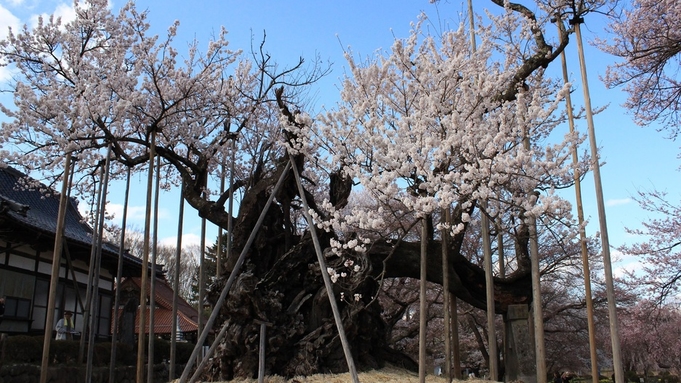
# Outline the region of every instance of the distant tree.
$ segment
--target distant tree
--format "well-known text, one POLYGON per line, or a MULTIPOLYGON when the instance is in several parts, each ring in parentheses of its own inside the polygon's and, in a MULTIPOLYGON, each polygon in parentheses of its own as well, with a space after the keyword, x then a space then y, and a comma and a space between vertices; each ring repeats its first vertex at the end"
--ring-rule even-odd
MULTIPOLYGON (((193 289, 198 271, 199 265, 198 256, 199 246, 195 245, 182 249, 180 256, 179 285, 178 294, 189 303, 198 307, 198 302, 193 295, 193 289)), ((158 246, 157 253, 157 263, 163 266, 166 276, 166 280, 169 282, 170 286, 174 286, 174 278, 176 266, 176 247, 167 245, 158 246)))
MULTIPOLYGON (((178 294, 191 304, 196 304, 197 302, 193 295, 193 289, 198 271, 198 257, 199 245, 194 245, 183 248, 180 258, 180 281, 178 294)), ((176 260, 176 247, 169 245, 159 245, 156 250, 157 252, 157 264, 161 266, 166 280, 173 286, 176 260)), ((143 251, 143 233, 135 228, 127 228, 124 246, 126 251, 135 256, 141 258, 143 251)), ((111 239, 113 243, 120 243, 120 228, 110 224, 108 228, 111 239)))
MULTIPOLYGON (((216 268, 217 240, 214 244, 207 246, 204 255, 203 264, 204 282, 203 287, 203 292, 210 291, 210 287, 216 279, 216 274, 217 266, 216 268)), ((199 294, 199 272, 200 250, 197 246, 196 252, 194 253, 197 261, 197 266, 192 275, 191 290, 191 298, 193 302, 198 302, 199 294)), ((227 234, 223 233, 223 243, 226 243, 227 234)))
MULTIPOLYGON (((661 123, 672 139, 676 138, 681 130, 681 84, 679 74, 681 58, 681 6, 677 0, 634 0, 627 4, 619 17, 614 18, 610 25, 614 38, 610 40, 597 40, 598 47, 623 59, 620 63, 610 66, 604 79, 608 86, 624 85, 629 97, 625 105, 633 112, 637 122, 641 124, 661 123)), ((632 286, 646 286, 646 297, 660 303, 673 296, 679 290, 681 275, 678 271, 681 261, 681 202, 674 203, 677 197, 655 189, 651 192, 639 192, 635 198, 640 207, 651 214, 651 218, 642 222, 640 229, 627 228, 628 233, 640 238, 642 242, 623 245, 618 249, 626 255, 638 257, 645 275, 640 272, 630 274, 632 286)))
POLYGON ((681 6, 677 0, 633 0, 623 3, 627 5, 619 17, 614 18, 609 27, 614 35, 611 41, 597 40, 601 49, 622 58, 621 62, 610 67, 604 78, 608 86, 624 85, 629 97, 625 105, 633 112, 637 122, 644 124, 661 121, 674 138, 681 130, 681 84, 679 80, 679 65, 681 61, 681 31, 678 26, 681 25, 681 6))
POLYGON ((681 204, 674 204, 669 201, 666 193, 657 191, 650 192, 639 192, 636 200, 640 206, 652 215, 651 219, 641 222, 642 228, 626 228, 627 232, 635 238, 642 238, 641 242, 623 245, 618 248, 623 254, 635 257, 640 264, 640 269, 632 270, 627 274, 631 285, 635 287, 648 298, 661 304, 676 302, 678 293, 681 287, 681 204))
POLYGON ((660 305, 656 302, 648 301, 644 299, 622 311, 619 317, 621 322, 623 362, 628 370, 637 371, 646 375, 653 373, 658 373, 662 370, 673 371, 681 371, 681 315, 677 305, 660 305))

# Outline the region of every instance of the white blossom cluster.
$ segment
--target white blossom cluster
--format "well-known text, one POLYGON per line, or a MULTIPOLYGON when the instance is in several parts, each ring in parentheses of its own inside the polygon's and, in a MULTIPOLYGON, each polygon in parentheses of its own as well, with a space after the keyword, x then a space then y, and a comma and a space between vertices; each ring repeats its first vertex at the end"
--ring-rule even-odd
MULTIPOLYGON (((538 217, 547 213, 569 214, 570 204, 554 194, 554 190, 573 181, 568 149, 582 138, 568 134, 556 143, 554 129, 562 120, 558 111, 563 94, 569 90, 538 74, 527 80, 526 89, 520 89, 513 101, 499 101, 500 90, 506 89, 511 82, 519 61, 495 41, 493 29, 481 29, 477 51, 473 52, 465 28, 444 32, 440 38, 424 35, 418 23, 409 38, 395 42, 388 56, 379 55, 372 60, 358 63, 350 53, 346 55, 352 74, 343 81, 342 102, 338 109, 317 117, 313 128, 316 132, 305 136, 317 140, 316 145, 328 153, 328 168, 340 163, 343 171, 379 202, 397 201, 418 216, 428 215, 457 203, 461 203, 463 214, 451 229, 455 233, 463 229, 462 223, 470 221, 465 208, 475 201, 489 201, 488 212, 493 215, 509 206, 521 207, 527 216, 538 217), (534 191, 543 191, 538 203, 534 191)), ((377 228, 385 227, 384 212, 377 209, 352 208, 341 213, 329 209, 327 220, 320 227, 343 230, 348 227, 377 228)), ((509 15, 498 19, 508 21, 509 15)))
MULTIPOLYGON (((76 19, 64 24, 56 17, 40 18, 37 26, 10 32, 7 38, 0 42, 0 65, 10 66, 17 75, 11 85, 14 96, 14 105, 0 105, 0 109, 10 120, 1 124, 0 149, 5 163, 27 170, 38 169, 45 175, 61 175, 64 153, 73 152, 78 159, 76 172, 87 172, 105 156, 107 143, 116 141, 115 156, 136 161, 147 154, 152 129, 156 133, 156 145, 168 151, 162 154, 175 165, 166 169, 183 169, 191 175, 192 165, 204 162, 212 174, 220 174, 235 150, 240 153, 235 160, 235 172, 240 176, 252 171, 259 158, 282 150, 271 143, 278 141, 281 131, 277 126, 278 111, 269 94, 274 83, 263 87, 259 75, 264 69, 243 58, 240 51, 228 49, 227 31, 223 29, 203 48, 194 40, 181 57, 173 45, 179 22, 169 26, 166 36, 150 36, 146 12, 138 12, 132 1, 121 7, 115 15, 104 0, 87 0, 75 4, 76 19), (229 143, 238 131, 239 139, 234 150, 229 143)), ((165 170, 168 181, 178 185, 177 172, 165 170)), ((115 162, 112 178, 125 167, 115 162)), ((90 178, 82 177, 75 180, 86 185, 90 178)), ((208 197, 216 190, 206 189, 208 197)))

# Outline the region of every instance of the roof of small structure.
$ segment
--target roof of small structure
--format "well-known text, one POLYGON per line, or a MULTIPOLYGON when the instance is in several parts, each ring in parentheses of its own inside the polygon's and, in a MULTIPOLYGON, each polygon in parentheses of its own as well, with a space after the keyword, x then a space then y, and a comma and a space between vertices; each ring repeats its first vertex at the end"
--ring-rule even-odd
MULTIPOLYGON (((154 311, 155 316, 154 321, 155 325, 154 329, 155 333, 171 333, 172 327, 172 311, 174 291, 165 279, 160 278, 156 278, 154 288, 155 302, 158 307, 154 311)), ((178 295, 177 306, 177 310, 179 321, 181 331, 186 332, 197 331, 198 327, 198 311, 181 297, 178 295)), ((133 277, 124 279, 120 287, 124 289, 126 285, 133 285, 136 290, 139 290, 141 286, 141 278, 137 277, 133 277)), ((135 332, 139 333, 139 315, 136 315, 135 322, 135 332)), ((148 278, 146 288, 147 298, 150 293, 151 280, 148 278)), ((147 315, 146 330, 148 333, 148 324, 149 316, 147 315)))
MULTIPOLYGON (((57 219, 59 209, 60 197, 58 193, 15 169, 11 167, 4 167, 0 165, 0 221, 5 220, 13 227, 17 224, 38 234, 29 238, 37 241, 42 233, 47 238, 55 238, 57 219)), ((64 236, 68 242, 87 248, 92 247, 93 229, 85 223, 77 208, 77 203, 75 199, 69 197, 64 224, 64 236)), ((119 247, 105 241, 101 247, 104 254, 117 260, 119 247)), ((124 263, 137 269, 137 276, 141 267, 141 260, 127 253, 123 253, 124 263)))
MULTIPOLYGON (((172 310, 161 308, 156 308, 154 312, 154 333, 158 335, 161 334, 172 334, 172 327, 173 323, 172 318, 172 310)), ((197 323, 191 320, 179 310, 177 314, 179 322, 179 332, 193 332, 197 331, 198 327, 197 323)), ((149 333, 149 323, 150 317, 149 310, 147 308, 145 329, 145 333, 149 333)), ((139 334, 139 315, 135 315, 135 334, 139 334)))

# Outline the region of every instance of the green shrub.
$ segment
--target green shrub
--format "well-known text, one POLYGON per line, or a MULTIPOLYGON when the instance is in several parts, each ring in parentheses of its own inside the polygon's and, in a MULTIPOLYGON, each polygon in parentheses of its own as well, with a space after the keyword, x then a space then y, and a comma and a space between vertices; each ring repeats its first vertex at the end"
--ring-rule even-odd
POLYGON ((116 344, 116 364, 122 366, 128 366, 135 365, 136 363, 137 352, 135 347, 129 344, 118 342, 116 344))
POLYGON ((50 361, 57 364, 76 364, 79 352, 79 341, 71 340, 53 340, 50 344, 50 361))
POLYGON ((111 354, 111 342, 106 342, 104 343, 95 343, 93 353, 93 365, 98 366, 109 366, 110 362, 111 354))
POLYGON ((5 347, 6 351, 5 356, 7 362, 24 363, 36 363, 41 361, 42 357, 42 343, 34 337, 23 335, 18 335, 14 336, 6 337, 6 343, 5 347))
POLYGON ((668 383, 679 383, 681 380, 679 376, 673 375, 668 371, 662 371, 659 376, 659 380, 668 383))
POLYGON ((195 346, 194 344, 186 342, 176 342, 176 355, 175 362, 178 364, 186 364, 191 356, 195 346))
POLYGON ((165 360, 169 360, 170 356, 170 342, 166 340, 159 338, 154 338, 154 363, 157 364, 161 363, 165 360))
POLYGON ((640 378, 636 372, 637 371, 629 370, 624 372, 625 378, 627 382, 636 382, 636 383, 640 382, 640 378))

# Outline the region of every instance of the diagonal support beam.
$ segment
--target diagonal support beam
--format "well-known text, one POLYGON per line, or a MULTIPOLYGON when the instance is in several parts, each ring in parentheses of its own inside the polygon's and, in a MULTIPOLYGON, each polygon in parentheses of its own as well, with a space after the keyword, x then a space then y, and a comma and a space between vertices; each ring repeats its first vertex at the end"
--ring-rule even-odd
MULTIPOLYGON (((270 195, 268 200, 259 217, 244 247, 239 256, 233 269, 209 318, 206 323, 204 328, 190 357, 180 378, 180 383, 186 383, 191 369, 208 335, 212 329, 213 325, 231 287, 238 275, 253 242, 265 218, 267 212, 280 188, 291 167, 290 161, 286 166, 270 195)), ((204 358, 208 358, 212 355, 208 354, 204 358)))
MULTIPOLYGON (((348 367, 354 383, 359 383, 359 379, 346 335, 344 329, 339 309, 333 292, 331 279, 327 271, 325 260, 322 251, 313 220, 309 212, 309 207, 306 199, 299 172, 296 166, 292 166, 293 171, 299 191, 299 196, 303 205, 303 212, 308 224, 309 230, 312 237, 315 250, 320 267, 323 279, 332 310, 335 322, 337 328, 348 367)), ((294 164, 295 162, 291 154, 289 152, 290 164, 294 164)))

